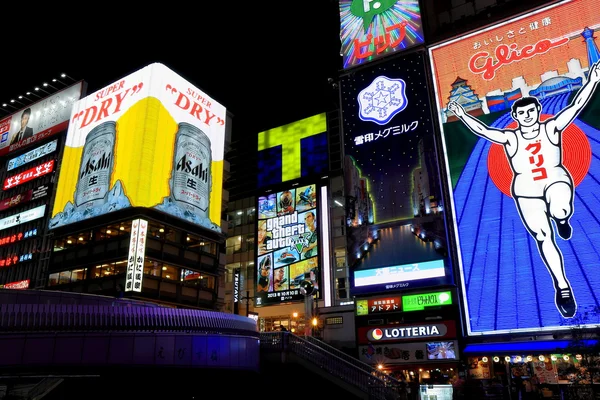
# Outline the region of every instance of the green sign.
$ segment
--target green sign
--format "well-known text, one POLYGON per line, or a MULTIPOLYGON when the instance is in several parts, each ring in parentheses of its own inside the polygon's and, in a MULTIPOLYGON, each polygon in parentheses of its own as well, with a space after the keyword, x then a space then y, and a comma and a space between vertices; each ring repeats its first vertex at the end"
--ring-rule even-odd
POLYGON ((359 316, 364 315, 368 315, 369 308, 368 307, 368 301, 366 300, 357 300, 356 303, 356 315, 359 316))
POLYGON ((374 17, 383 13, 391 8, 398 0, 353 0, 351 4, 350 9, 351 13, 355 16, 363 19, 363 28, 366 33, 374 17))
POLYGON ((427 307, 441 306, 446 305, 452 305, 452 296, 450 291, 446 291, 444 292, 425 293, 423 294, 402 296, 402 308, 404 312, 413 311, 418 311, 423 310, 427 307))

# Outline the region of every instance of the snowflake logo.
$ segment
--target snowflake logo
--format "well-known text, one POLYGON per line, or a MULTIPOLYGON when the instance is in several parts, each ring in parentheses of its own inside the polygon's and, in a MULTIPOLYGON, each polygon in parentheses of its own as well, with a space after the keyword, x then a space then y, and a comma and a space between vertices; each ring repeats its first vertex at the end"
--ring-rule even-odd
POLYGON ((361 91, 357 98, 359 105, 359 116, 362 121, 372 121, 380 125, 385 125, 397 114, 404 110, 408 104, 405 92, 406 84, 404 80, 400 79, 391 79, 384 76, 380 76, 374 79, 372 83, 361 91))

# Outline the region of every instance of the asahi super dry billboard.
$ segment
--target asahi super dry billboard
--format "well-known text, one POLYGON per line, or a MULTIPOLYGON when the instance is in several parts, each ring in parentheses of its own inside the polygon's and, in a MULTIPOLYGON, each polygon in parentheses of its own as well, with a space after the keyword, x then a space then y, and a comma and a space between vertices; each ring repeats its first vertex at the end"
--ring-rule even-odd
POLYGON ((154 208, 208 229, 220 231, 226 111, 224 107, 162 64, 154 63, 88 96, 75 104, 71 117, 50 225, 51 229, 128 207, 154 208))

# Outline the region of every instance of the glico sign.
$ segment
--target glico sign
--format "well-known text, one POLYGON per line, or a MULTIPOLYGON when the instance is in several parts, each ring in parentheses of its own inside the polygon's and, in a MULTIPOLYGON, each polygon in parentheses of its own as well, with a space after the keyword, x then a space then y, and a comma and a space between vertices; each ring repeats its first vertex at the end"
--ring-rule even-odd
POLYGON ((600 20, 597 0, 571 0, 559 2, 497 25, 429 48, 446 168, 458 252, 467 335, 475 335, 566 330, 582 325, 589 328, 598 326, 597 322, 583 323, 581 317, 597 308, 600 295, 600 221, 597 216, 600 167, 600 151, 597 145, 600 134, 600 69, 598 43, 600 20))
POLYGON ((82 99, 74 105, 65 145, 50 228, 56 228, 109 212, 130 207, 143 207, 156 209, 208 229, 220 232, 226 111, 224 107, 162 64, 154 63, 82 99))

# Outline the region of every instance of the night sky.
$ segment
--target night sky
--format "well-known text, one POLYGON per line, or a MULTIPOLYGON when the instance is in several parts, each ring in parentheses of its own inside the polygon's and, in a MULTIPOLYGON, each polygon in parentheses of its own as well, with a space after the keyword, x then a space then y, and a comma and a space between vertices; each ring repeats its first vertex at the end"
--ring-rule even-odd
POLYGON ((421 138, 433 136, 433 129, 425 80, 426 76, 422 52, 392 58, 372 69, 352 73, 342 77, 341 81, 342 97, 342 109, 344 121, 344 132, 345 154, 354 158, 364 177, 368 178, 376 215, 375 223, 413 217, 412 202, 413 170, 420 165, 418 143, 421 138), (398 113, 384 126, 371 121, 362 121, 359 117, 359 106, 357 95, 376 78, 382 75, 392 79, 402 79, 406 83, 405 92, 407 103, 406 108, 398 113), (354 139, 369 133, 374 133, 374 138, 381 134, 377 139, 357 145, 354 139), (399 133, 406 126, 410 126, 418 121, 416 128, 403 133, 399 133), (399 127, 386 136, 384 134, 385 128, 399 127))
MULTIPOLYGON (((11 34, 3 42, 3 64, 0 76, 0 105, 21 96, 46 82, 59 89, 75 81, 86 80, 89 94, 153 62, 161 62, 227 108, 233 115, 233 134, 241 139, 254 137, 259 132, 337 108, 338 93, 328 81, 329 76, 335 80, 342 67, 339 6, 338 0, 321 0, 317 2, 285 2, 269 0, 263 2, 205 1, 193 11, 178 3, 148 4, 128 10, 115 4, 103 4, 88 11, 75 7, 60 7, 55 4, 41 4, 3 20, 3 31, 11 34), (69 78, 52 83, 64 71, 69 78)), ((22 98, 23 104, 14 103, 0 110, 0 118, 32 103, 22 98)))

